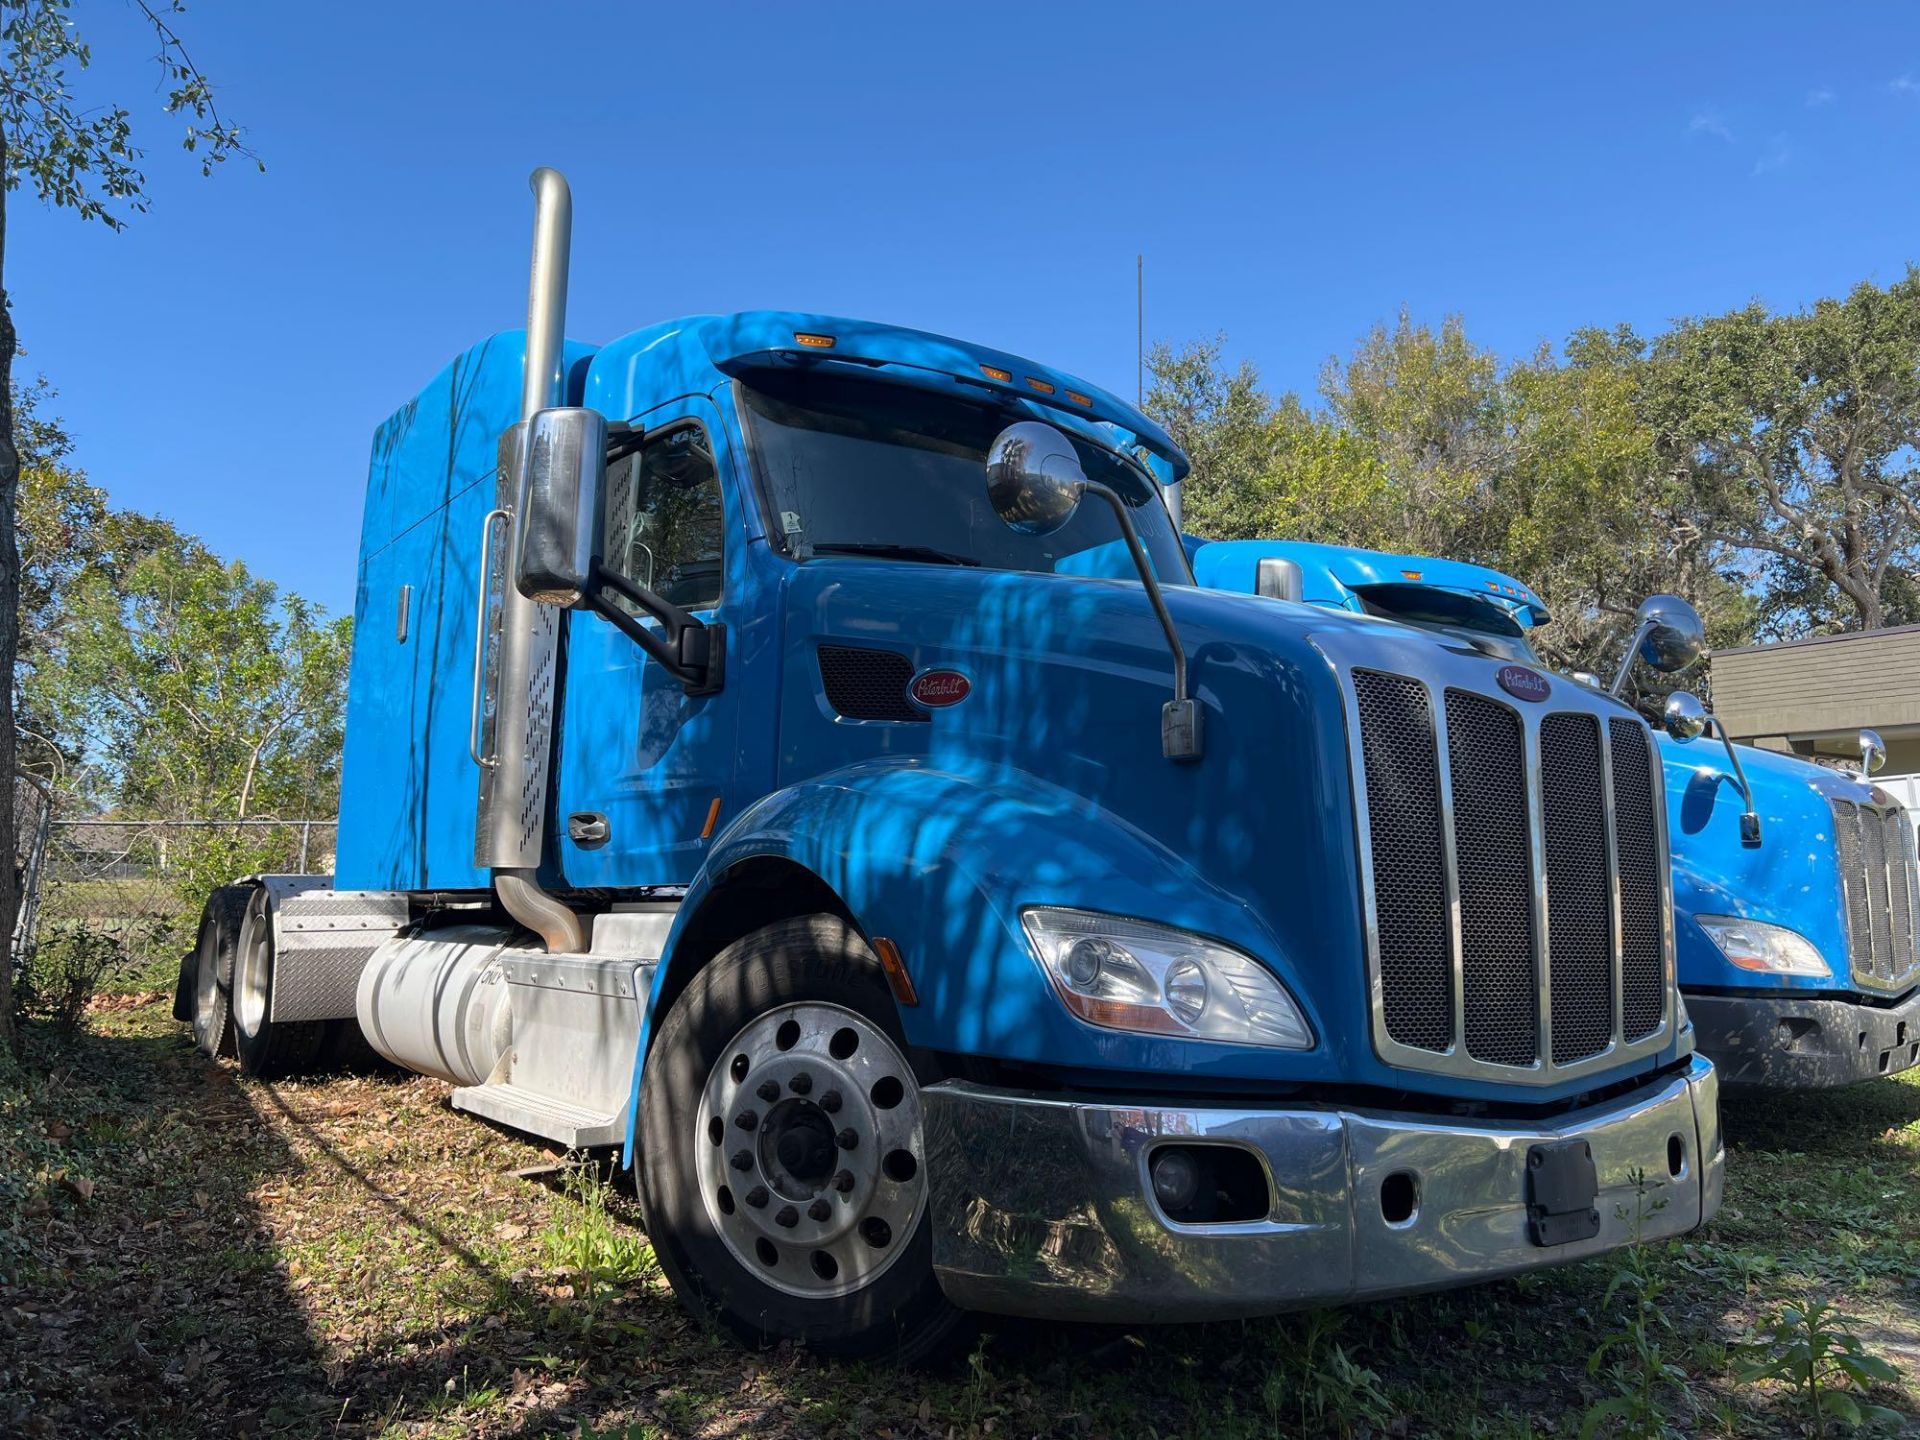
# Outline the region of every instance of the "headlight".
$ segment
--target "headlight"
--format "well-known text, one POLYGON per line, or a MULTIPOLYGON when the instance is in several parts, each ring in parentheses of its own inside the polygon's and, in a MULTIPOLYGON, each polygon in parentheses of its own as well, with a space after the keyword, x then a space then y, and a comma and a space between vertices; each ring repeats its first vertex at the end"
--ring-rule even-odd
POLYGON ((1735 917, 1702 915, 1695 918, 1732 965, 1744 970, 1777 975, 1825 976, 1830 974, 1829 966, 1813 944, 1799 933, 1785 927, 1746 920, 1735 917))
POLYGON ((1077 1017, 1104 1028, 1302 1050, 1313 1045, 1312 1031, 1296 1002, 1266 968, 1245 954, 1205 938, 1168 927, 1077 910, 1033 909, 1022 912, 1022 924, 1061 1001, 1077 1017))

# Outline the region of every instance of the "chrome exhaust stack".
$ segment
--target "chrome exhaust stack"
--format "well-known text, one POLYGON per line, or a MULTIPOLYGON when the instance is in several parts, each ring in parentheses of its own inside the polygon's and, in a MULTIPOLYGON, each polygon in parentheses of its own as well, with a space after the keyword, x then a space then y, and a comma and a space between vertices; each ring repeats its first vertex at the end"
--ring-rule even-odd
POLYGON ((572 212, 570 189, 561 173, 543 166, 532 173, 530 184, 536 199, 520 424, 502 438, 495 510, 507 515, 503 547, 484 550, 480 580, 491 643, 482 666, 487 704, 476 718, 480 780, 474 863, 491 870, 494 891, 507 914, 540 936, 550 952, 581 952, 588 946, 582 917, 539 885, 552 757, 559 611, 522 596, 511 575, 523 498, 526 426, 537 412, 565 403, 564 338, 572 212))

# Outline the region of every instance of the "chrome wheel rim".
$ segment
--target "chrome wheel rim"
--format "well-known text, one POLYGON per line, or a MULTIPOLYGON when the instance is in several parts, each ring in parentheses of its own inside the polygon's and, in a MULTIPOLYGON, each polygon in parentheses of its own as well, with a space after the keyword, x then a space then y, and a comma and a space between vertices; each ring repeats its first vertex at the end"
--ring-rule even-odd
POLYGON ((694 1141, 703 1200, 710 1223, 737 1262, 770 1286, 802 1298, 833 1298, 863 1289, 893 1265, 911 1240, 925 1203, 926 1185, 918 1088, 906 1059, 886 1034, 865 1016, 841 1006, 808 1002, 777 1007, 750 1022, 719 1052, 703 1092, 694 1141))
POLYGON ((256 892, 249 904, 239 928, 232 994, 236 1023, 249 1036, 258 1035, 266 1020, 269 971, 266 950, 268 938, 263 892, 256 892))

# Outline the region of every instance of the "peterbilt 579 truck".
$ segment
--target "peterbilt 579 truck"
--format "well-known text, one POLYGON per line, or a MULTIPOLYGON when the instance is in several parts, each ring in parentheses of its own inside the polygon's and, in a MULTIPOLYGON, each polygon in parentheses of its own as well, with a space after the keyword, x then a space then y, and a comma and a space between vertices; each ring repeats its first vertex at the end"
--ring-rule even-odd
POLYGON ((529 326, 468 349, 375 432, 361 549, 337 866, 329 882, 255 877, 210 900, 187 1003, 202 1043, 262 1077, 295 1071, 343 1035, 450 1084, 453 1107, 569 1148, 615 1147, 634 1173, 652 1245, 680 1297, 753 1343, 789 1338, 830 1353, 923 1356, 948 1343, 970 1311, 1133 1321, 1247 1315, 1480 1281, 1692 1230, 1718 1207, 1723 1163, 1714 1068, 1694 1053, 1676 988, 1665 824, 1650 727, 1610 696, 1566 688, 1545 704, 1472 647, 1365 617, 1259 604, 1197 588, 1161 490, 1187 463, 1160 427, 1108 393, 1051 367, 981 345, 883 325, 776 311, 686 318, 592 346, 562 338, 571 199, 558 174, 539 171, 529 326))
MULTIPOLYGON (((1678 690, 1667 697, 1659 742, 1671 838, 1678 976, 1700 1050, 1715 1062, 1724 1086, 1774 1089, 1835 1086, 1896 1073, 1920 1062, 1920 861, 1909 816, 1896 798, 1870 781, 1884 759, 1884 745, 1873 731, 1861 731, 1853 770, 1843 770, 1732 741, 1693 695, 1678 690)), ((1200 542, 1187 537, 1188 552, 1203 586, 1271 595, 1344 611, 1382 616, 1479 646, 1504 659, 1540 666, 1528 636, 1552 618, 1542 599, 1523 582, 1480 565, 1331 545, 1280 541, 1200 542)), ((1557 685, 1619 693, 1636 658, 1683 669, 1702 654, 1703 636, 1675 650, 1647 644, 1649 623, 1658 617, 1664 633, 1700 637, 1699 618, 1675 596, 1651 598, 1610 682, 1591 676, 1554 677, 1557 685)))

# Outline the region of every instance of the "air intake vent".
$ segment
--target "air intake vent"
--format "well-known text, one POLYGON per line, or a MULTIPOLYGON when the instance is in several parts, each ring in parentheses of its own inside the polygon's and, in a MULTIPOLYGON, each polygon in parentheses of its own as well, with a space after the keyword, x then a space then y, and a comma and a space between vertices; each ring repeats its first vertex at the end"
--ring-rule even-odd
POLYGON ((1660 772, 1644 725, 1590 710, 1516 706, 1462 684, 1436 688, 1420 678, 1356 668, 1350 672, 1365 877, 1376 1048, 1389 1065, 1536 1084, 1655 1051, 1670 1033, 1667 903, 1662 857, 1660 772))
POLYGON ((1850 968, 1855 985, 1865 989, 1898 994, 1920 977, 1920 865, 1909 817, 1900 805, 1864 806, 1837 799, 1832 802, 1838 863, 1845 894, 1850 968))
POLYGON ((831 645, 818 646, 818 662, 825 694, 834 711, 849 719, 926 723, 930 716, 909 701, 907 691, 914 671, 911 662, 906 656, 887 650, 831 645))

